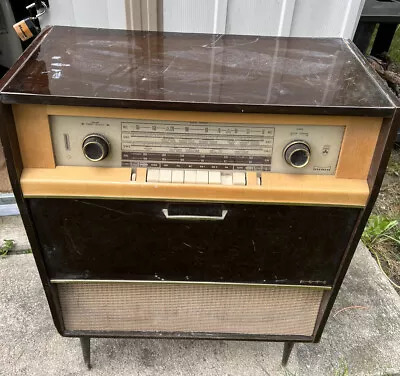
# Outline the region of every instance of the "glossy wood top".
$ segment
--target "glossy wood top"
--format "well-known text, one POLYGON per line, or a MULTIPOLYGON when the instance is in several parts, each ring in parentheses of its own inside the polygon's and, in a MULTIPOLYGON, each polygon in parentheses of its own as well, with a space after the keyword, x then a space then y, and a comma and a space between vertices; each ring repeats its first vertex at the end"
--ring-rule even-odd
POLYGON ((383 116, 391 116, 396 105, 389 91, 370 70, 351 42, 339 39, 285 38, 245 36, 165 33, 63 27, 58 26, 46 31, 33 48, 25 54, 9 74, 1 93, 2 100, 7 103, 34 103, 97 106, 245 112, 293 113, 383 116))

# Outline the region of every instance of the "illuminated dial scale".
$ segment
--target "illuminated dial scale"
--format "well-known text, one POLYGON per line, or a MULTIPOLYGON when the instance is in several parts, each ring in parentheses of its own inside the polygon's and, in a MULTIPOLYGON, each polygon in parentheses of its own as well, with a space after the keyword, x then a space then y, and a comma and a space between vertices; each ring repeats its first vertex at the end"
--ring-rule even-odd
POLYGON ((345 126, 309 125, 236 124, 145 120, 67 117, 51 116, 52 136, 57 165, 73 165, 111 167, 144 167, 148 169, 148 182, 207 183, 245 184, 245 171, 315 174, 334 174, 339 154, 345 126))

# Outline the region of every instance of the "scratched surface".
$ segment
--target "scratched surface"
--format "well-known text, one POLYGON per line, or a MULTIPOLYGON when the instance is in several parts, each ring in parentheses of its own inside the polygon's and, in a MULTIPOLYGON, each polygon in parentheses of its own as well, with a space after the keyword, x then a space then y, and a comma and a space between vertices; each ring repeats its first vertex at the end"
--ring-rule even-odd
MULTIPOLYGON (((275 205, 223 205, 228 213, 223 221, 168 220, 161 212, 169 203, 161 202, 145 202, 117 200, 49 199, 27 199, 37 231, 46 265, 50 278, 79 278, 106 279, 190 281, 243 282, 313 285, 332 285, 335 276, 357 219, 360 209, 352 208, 310 207, 275 205)), ((198 203, 195 207, 208 209, 211 205, 198 203)))
POLYGON ((75 98, 75 104, 89 104, 85 99, 112 99, 116 101, 106 105, 134 106, 134 102, 149 101, 183 103, 234 104, 239 106, 288 106, 376 108, 394 107, 392 102, 348 46, 348 42, 339 39, 283 38, 247 36, 137 32, 117 30, 54 27, 24 65, 3 90, 8 99, 24 95, 39 103, 60 103, 60 98, 75 98))

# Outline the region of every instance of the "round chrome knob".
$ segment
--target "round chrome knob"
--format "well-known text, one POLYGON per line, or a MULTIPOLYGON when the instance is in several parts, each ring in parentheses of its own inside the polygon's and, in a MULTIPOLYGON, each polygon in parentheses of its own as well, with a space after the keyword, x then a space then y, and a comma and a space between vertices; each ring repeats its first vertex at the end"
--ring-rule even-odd
POLYGON ((306 166, 309 162, 311 155, 311 150, 309 144, 304 141, 294 141, 285 146, 283 153, 284 158, 289 165, 296 168, 301 168, 306 166))
POLYGON ((84 155, 87 159, 93 162, 100 161, 107 157, 110 148, 110 144, 107 139, 103 136, 99 134, 90 134, 85 137, 83 141, 82 148, 84 155))

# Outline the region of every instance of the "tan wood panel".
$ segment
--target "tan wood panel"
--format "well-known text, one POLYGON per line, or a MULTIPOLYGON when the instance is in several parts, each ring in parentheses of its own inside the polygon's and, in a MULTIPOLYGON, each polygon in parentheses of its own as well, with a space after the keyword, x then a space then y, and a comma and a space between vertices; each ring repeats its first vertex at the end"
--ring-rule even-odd
POLYGON ((355 117, 349 119, 349 123, 346 127, 341 150, 338 162, 336 174, 337 178, 360 179, 367 179, 382 123, 382 119, 378 118, 365 118, 355 117))
POLYGON ((128 118, 185 121, 193 121, 220 122, 266 124, 340 125, 347 126, 337 167, 336 176, 340 178, 367 179, 369 169, 382 122, 381 118, 333 116, 255 114, 215 113, 184 111, 145 110, 131 109, 100 108, 88 107, 48 106, 47 111, 49 115, 86 116, 99 117, 128 118))
POLYGON ((257 186, 257 173, 255 172, 247 172, 246 175, 246 182, 248 186, 257 186))
POLYGON ((127 168, 103 168, 58 166, 54 169, 24 169, 21 179, 21 185, 25 197, 88 197, 134 199, 153 199, 232 202, 255 202, 296 204, 355 206, 361 207, 366 204, 369 193, 367 182, 363 180, 349 179, 339 179, 332 176, 302 175, 272 174, 262 173, 262 186, 235 186, 191 184, 169 184, 134 182, 130 180, 131 170, 127 168))
POLYGON ((12 192, 11 184, 9 178, 4 154, 3 149, 1 142, 0 143, 0 193, 11 192, 12 192))
POLYGON ((47 115, 89 116, 98 117, 129 118, 164 120, 199 121, 268 124, 302 124, 339 125, 346 126, 344 137, 335 177, 351 179, 366 179, 367 177, 381 125, 382 119, 376 118, 322 116, 255 114, 212 113, 200 112, 123 109, 87 107, 52 106, 34 105, 14 105, 14 111, 24 167, 51 168, 55 167, 49 124, 47 115))
MULTIPOLYGON (((80 116, 118 118, 152 119, 157 120, 196 121, 215 122, 249 123, 260 124, 272 123, 279 124, 295 124, 340 125, 346 125, 349 121, 350 117, 342 116, 287 115, 277 114, 259 114, 237 113, 204 112, 186 111, 179 111, 136 109, 112 108, 92 107, 47 106, 47 115, 80 116)), ((368 120, 369 118, 363 118, 368 120)))
POLYGON ((13 105, 13 112, 22 161, 24 168, 34 167, 39 168, 54 168, 55 164, 50 129, 46 107, 42 105, 13 105))
POLYGON ((136 182, 140 182, 142 183, 146 182, 147 173, 147 169, 145 168, 137 168, 136 171, 136 182))

